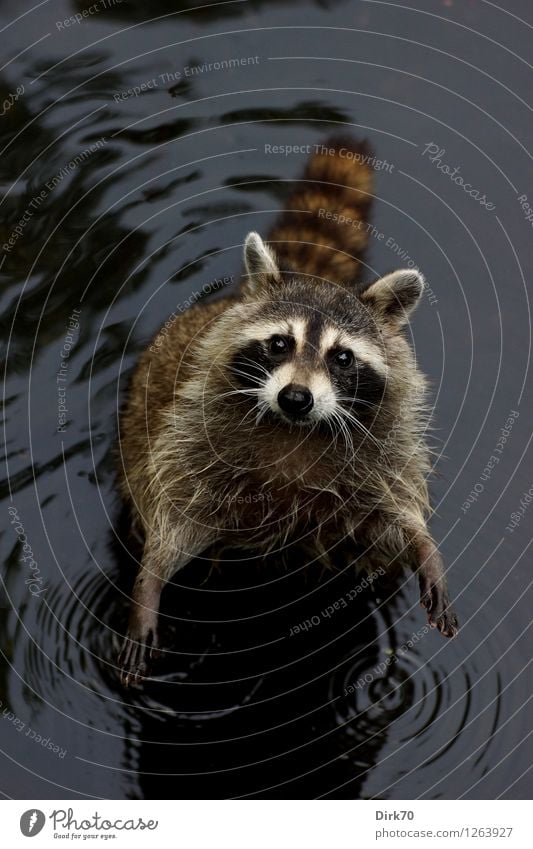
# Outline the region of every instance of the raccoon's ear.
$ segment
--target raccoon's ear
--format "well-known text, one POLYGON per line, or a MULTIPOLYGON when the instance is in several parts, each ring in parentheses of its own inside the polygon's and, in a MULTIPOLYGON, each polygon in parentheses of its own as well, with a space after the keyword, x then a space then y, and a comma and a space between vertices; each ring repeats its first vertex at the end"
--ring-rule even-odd
POLYGON ((423 275, 416 269, 403 269, 391 273, 381 278, 372 284, 361 294, 360 299, 376 313, 378 318, 391 330, 396 330, 402 327, 409 319, 411 313, 416 306, 424 290, 425 282, 423 275))
POLYGON ((252 292, 256 290, 262 283, 271 282, 279 282, 280 278, 280 273, 274 253, 263 241, 258 233, 252 231, 247 235, 244 246, 244 256, 246 272, 248 276, 247 289, 252 292))

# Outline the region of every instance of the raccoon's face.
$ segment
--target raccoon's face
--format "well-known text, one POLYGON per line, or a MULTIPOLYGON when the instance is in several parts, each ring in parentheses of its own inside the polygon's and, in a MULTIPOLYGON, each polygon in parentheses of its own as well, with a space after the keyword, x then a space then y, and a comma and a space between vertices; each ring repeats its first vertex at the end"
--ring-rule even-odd
POLYGON ((379 345, 366 334, 349 332, 306 302, 289 301, 273 301, 268 304, 268 315, 256 318, 240 331, 240 347, 233 356, 229 366, 235 382, 257 400, 258 414, 272 414, 290 424, 309 425, 348 414, 354 414, 366 418, 378 409, 386 387, 388 367, 379 345))
POLYGON ((245 248, 246 267, 256 297, 250 300, 249 317, 238 329, 238 337, 229 367, 233 382, 239 385, 239 392, 256 402, 258 420, 267 414, 292 425, 311 426, 321 422, 357 424, 366 421, 369 428, 385 396, 390 370, 382 331, 396 332, 420 296, 424 282, 416 271, 398 272, 374 283, 360 298, 333 284, 311 281, 292 275, 283 281, 272 253, 256 234, 249 234, 245 248))

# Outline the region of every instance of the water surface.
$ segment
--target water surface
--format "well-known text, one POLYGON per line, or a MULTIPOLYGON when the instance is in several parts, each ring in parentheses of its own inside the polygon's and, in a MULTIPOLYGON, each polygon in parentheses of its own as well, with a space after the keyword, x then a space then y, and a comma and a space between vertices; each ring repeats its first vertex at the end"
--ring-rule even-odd
POLYGON ((114 4, 67 24, 85 6, 60 0, 31 6, 6 0, 0 13, 3 61, 0 76, 1 283, 7 463, 3 480, 0 700, 1 791, 14 798, 227 798, 528 798, 531 794, 530 548, 531 426, 530 332, 531 228, 525 205, 531 201, 529 70, 531 10, 526 0, 511 0, 504 9, 487 2, 259 2, 114 4), (240 279, 242 239, 250 228, 265 233, 303 166, 306 155, 268 153, 273 145, 314 145, 339 128, 368 139, 380 161, 365 279, 413 262, 426 273, 430 289, 412 324, 418 361, 431 380, 435 413, 434 535, 443 551, 463 630, 452 643, 426 630, 413 578, 395 589, 378 582, 342 606, 362 578, 346 567, 325 575, 296 561, 289 570, 235 560, 214 571, 201 564, 183 571, 163 595, 162 624, 167 654, 143 689, 122 690, 114 663, 135 566, 114 484, 116 412, 138 354, 163 321, 198 293, 217 298, 220 278, 240 279), (452 178, 455 168, 469 186, 468 192, 452 178))

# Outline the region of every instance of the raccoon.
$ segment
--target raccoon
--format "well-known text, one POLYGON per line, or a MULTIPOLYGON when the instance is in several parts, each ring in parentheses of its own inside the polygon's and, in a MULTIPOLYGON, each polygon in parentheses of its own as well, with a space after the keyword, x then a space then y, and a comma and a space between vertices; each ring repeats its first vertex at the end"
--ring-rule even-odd
POLYGON ((426 525, 430 511, 426 479, 432 468, 424 437, 427 421, 425 384, 403 330, 425 287, 422 275, 415 269, 394 271, 366 286, 358 278, 368 232, 366 221, 373 191, 368 146, 351 139, 330 139, 309 162, 266 242, 255 232, 248 233, 244 246, 245 277, 237 293, 195 306, 167 323, 140 359, 119 425, 121 462, 120 489, 131 509, 133 524, 144 540, 142 563, 134 584, 128 630, 118 661, 125 686, 145 678, 158 647, 158 612, 161 592, 173 573, 197 556, 219 544, 273 554, 298 544, 326 560, 341 541, 359 552, 357 562, 375 570, 411 567, 418 575, 421 601, 431 625, 448 638, 457 633, 457 619, 449 601, 442 559, 426 525))

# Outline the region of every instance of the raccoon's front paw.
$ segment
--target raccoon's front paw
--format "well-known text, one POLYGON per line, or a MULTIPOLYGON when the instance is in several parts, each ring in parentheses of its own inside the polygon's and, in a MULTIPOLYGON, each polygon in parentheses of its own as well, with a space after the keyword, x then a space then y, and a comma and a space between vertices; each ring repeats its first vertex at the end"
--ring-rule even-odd
POLYGON ((438 580, 434 582, 422 575, 420 578, 420 602, 427 612, 429 625, 433 628, 437 628, 445 637, 451 638, 455 637, 458 632, 458 620, 449 599, 445 586, 442 581, 438 580))
POLYGON ((128 631, 117 659, 122 684, 127 687, 133 684, 137 684, 148 675, 153 660, 159 655, 158 646, 157 631, 155 627, 141 632, 128 631))

